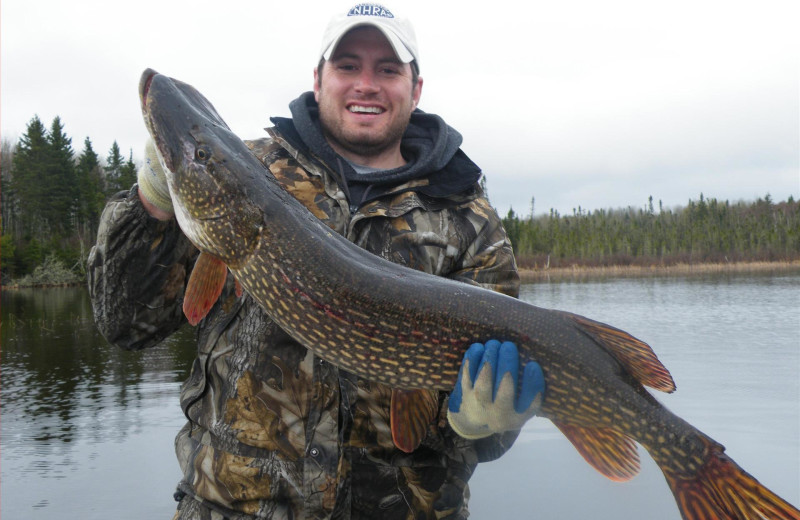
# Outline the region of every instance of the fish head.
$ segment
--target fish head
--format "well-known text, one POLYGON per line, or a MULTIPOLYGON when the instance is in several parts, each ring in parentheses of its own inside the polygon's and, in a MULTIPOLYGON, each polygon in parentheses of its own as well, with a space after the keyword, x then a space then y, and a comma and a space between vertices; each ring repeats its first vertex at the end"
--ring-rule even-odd
POLYGON ((154 143, 164 170, 178 223, 190 241, 202 251, 217 257, 232 268, 245 261, 256 248, 263 220, 260 212, 247 196, 249 179, 263 171, 263 167, 223 120, 208 100, 192 86, 148 69, 142 75, 139 91, 144 121, 154 143))

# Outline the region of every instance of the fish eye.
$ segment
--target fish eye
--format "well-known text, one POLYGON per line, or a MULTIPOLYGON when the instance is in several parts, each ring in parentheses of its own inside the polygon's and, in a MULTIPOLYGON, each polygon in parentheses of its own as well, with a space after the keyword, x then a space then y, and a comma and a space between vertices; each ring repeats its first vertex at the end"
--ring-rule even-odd
POLYGON ((204 162, 209 160, 211 157, 211 153, 209 149, 205 147, 198 147, 196 151, 196 158, 199 160, 204 162))

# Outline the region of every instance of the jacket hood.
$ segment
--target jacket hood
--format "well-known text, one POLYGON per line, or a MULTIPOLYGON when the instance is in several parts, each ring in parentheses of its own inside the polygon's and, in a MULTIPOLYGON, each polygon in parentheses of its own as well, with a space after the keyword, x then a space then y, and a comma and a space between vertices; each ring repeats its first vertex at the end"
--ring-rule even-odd
POLYGON ((472 189, 480 177, 481 171, 460 148, 462 137, 460 133, 445 123, 441 117, 417 109, 412 113, 409 124, 402 138, 401 151, 407 163, 399 168, 358 174, 347 161, 333 150, 324 137, 319 121, 319 109, 312 92, 306 92, 289 104, 293 118, 272 117, 271 121, 291 145, 318 158, 330 169, 337 173, 346 193, 350 194, 351 203, 361 205, 382 195, 397 190, 411 189, 432 197, 447 197, 472 189), (402 188, 408 182, 409 187, 402 188))

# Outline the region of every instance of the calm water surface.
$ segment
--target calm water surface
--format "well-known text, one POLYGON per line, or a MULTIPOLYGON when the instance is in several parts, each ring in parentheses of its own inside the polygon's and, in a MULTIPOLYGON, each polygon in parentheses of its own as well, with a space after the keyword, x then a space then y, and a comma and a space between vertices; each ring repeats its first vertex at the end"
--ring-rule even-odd
MULTIPOLYGON (((672 374, 678 390, 670 395, 653 392, 668 408, 727 447, 727 451, 742 467, 795 506, 800 505, 800 282, 800 275, 788 276, 720 276, 704 278, 660 278, 536 284, 523 287, 522 298, 539 306, 567 310, 610 323, 649 343, 672 374)), ((675 520, 681 518, 661 472, 641 447, 642 472, 626 484, 612 483, 590 468, 548 420, 535 419, 527 424, 514 448, 497 462, 481 465, 472 480, 475 497, 471 508, 476 518, 611 519, 675 520)))
MULTIPOLYGON (((175 506, 170 497, 180 476, 173 450, 173 437, 184 421, 178 402, 179 383, 186 377, 193 357, 191 331, 187 328, 154 350, 132 354, 109 346, 94 328, 85 289, 56 289, 2 292, 2 390, 0 406, 0 516, 4 519, 114 519, 171 518, 175 506)), ((797 506, 800 499, 800 275, 779 275, 539 283, 523 287, 522 298, 540 306, 569 310, 613 324, 650 343, 676 380, 678 392, 657 397, 675 412, 728 447, 728 453, 757 478, 797 506)), ((480 466, 473 478, 472 518, 613 519, 675 519, 680 518, 662 475, 642 450, 642 473, 627 484, 614 484, 591 469, 548 421, 536 418, 527 425, 515 447, 500 460, 480 466)))

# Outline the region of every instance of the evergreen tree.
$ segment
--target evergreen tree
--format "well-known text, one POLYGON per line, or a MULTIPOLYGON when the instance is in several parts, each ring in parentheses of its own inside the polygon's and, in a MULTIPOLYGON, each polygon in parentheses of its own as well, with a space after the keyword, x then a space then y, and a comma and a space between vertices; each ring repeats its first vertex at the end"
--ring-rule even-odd
POLYGON ((38 116, 34 116, 29 123, 25 132, 18 142, 14 155, 11 185, 19 205, 18 221, 23 223, 22 231, 26 235, 43 234, 48 232, 46 221, 43 217, 46 203, 44 196, 47 178, 47 167, 49 155, 49 146, 46 130, 38 116))
POLYGON ((64 132, 64 127, 59 117, 55 116, 47 140, 50 147, 48 161, 48 166, 46 170, 47 180, 45 188, 45 196, 47 203, 45 218, 49 223, 50 228, 62 237, 66 238, 75 226, 79 189, 76 176, 74 162, 74 151, 71 145, 71 139, 64 132))
POLYGON ((125 188, 122 183, 121 178, 123 174, 124 160, 121 154, 118 144, 115 139, 113 143, 106 161, 105 174, 106 172, 106 195, 110 196, 125 188))
POLYGON ((78 159, 76 167, 76 175, 78 180, 79 196, 78 217, 80 225, 79 230, 82 236, 92 235, 96 232, 105 199, 104 192, 104 181, 98 155, 93 149, 90 139, 86 137, 83 150, 78 159))
POLYGON ((15 148, 15 144, 11 141, 7 139, 3 139, 0 145, 0 183, 3 187, 0 190, 0 209, 2 212, 2 235, 9 235, 13 237, 19 235, 19 225, 21 224, 17 218, 17 200, 12 181, 13 160, 15 148))
POLYGON ((126 163, 121 167, 120 172, 119 184, 122 191, 128 189, 137 181, 137 167, 133 160, 133 153, 131 148, 129 157, 126 163))
POLYGON ((486 200, 490 202, 487 183, 485 175, 482 175, 479 182, 481 188, 486 199, 486 200))

